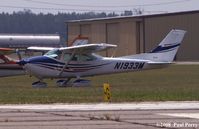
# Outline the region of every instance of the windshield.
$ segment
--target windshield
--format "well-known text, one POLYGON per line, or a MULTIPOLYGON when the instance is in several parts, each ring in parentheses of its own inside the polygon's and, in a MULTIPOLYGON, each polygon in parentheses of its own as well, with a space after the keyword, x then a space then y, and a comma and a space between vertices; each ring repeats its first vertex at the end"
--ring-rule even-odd
POLYGON ((49 56, 47 57, 55 58, 60 57, 61 53, 59 50, 60 49, 54 49, 52 50, 47 52, 44 56, 49 56))

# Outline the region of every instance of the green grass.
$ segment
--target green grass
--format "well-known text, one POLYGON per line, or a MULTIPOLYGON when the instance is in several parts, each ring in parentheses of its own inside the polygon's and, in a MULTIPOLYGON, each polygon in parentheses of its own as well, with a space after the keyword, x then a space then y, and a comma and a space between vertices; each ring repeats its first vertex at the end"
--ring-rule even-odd
POLYGON ((0 79, 0 104, 23 103, 70 103, 99 102, 103 102, 103 83, 106 82, 110 83, 112 96, 111 99, 112 102, 126 102, 149 101, 172 101, 176 100, 180 101, 185 100, 190 101, 195 100, 199 100, 199 65, 174 65, 164 69, 151 70, 147 71, 126 73, 110 75, 91 77, 92 83, 92 87, 81 87, 59 88, 55 86, 55 80, 46 80, 49 84, 48 88, 42 88, 38 89, 32 88, 31 83, 37 79, 26 76, 10 77, 0 79))

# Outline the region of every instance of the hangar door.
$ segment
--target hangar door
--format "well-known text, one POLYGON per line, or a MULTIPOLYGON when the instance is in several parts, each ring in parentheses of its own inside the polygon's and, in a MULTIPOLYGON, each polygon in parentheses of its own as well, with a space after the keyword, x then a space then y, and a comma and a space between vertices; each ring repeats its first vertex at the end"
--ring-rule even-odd
POLYGON ((74 39, 80 34, 80 30, 79 25, 75 24, 69 24, 68 27, 68 39, 67 46, 71 46, 74 39))
POLYGON ((92 37, 91 33, 92 35, 91 30, 91 25, 89 24, 82 24, 84 25, 80 25, 80 32, 81 36, 88 37, 89 43, 90 41, 91 36, 92 37))
MULTIPOLYGON (((119 45, 120 38, 119 35, 120 37, 119 32, 119 23, 109 23, 107 24, 106 25, 106 42, 110 44, 114 44, 119 45)), ((113 50, 108 50, 106 53, 107 56, 112 56, 113 50)), ((116 57, 118 55, 116 52, 116 57)))

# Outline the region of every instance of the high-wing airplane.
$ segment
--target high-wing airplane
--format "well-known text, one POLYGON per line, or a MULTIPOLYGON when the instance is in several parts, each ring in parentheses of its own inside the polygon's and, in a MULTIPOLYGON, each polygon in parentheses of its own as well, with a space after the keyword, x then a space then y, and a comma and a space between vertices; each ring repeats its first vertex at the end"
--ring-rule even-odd
POLYGON ((13 49, 7 48, 0 48, 0 77, 14 76, 19 75, 24 75, 25 73, 25 72, 23 68, 23 67, 18 64, 19 61, 17 60, 15 60, 5 55, 11 54, 17 52, 13 49))
POLYGON ((103 57, 96 54, 96 52, 103 51, 108 49, 118 47, 115 45, 102 43, 98 44, 82 44, 75 46, 58 48, 54 48, 32 47, 28 49, 35 50, 45 50, 43 51, 50 50, 46 54, 42 56, 38 56, 20 60, 20 61, 16 63, 23 67, 28 74, 36 77, 39 81, 33 83, 32 86, 48 86, 43 80, 48 78, 55 79, 62 79, 57 81, 57 85, 61 86, 65 86, 70 83, 71 84, 77 82, 86 82, 89 80, 80 79, 83 77, 99 75, 106 74, 110 74, 124 72, 137 71, 158 68, 162 68, 167 66, 172 63, 180 45, 186 32, 187 31, 172 29, 169 33, 161 42, 158 46, 149 53, 145 53, 114 58, 112 57, 103 57), (73 78, 77 78, 71 83, 69 82, 73 78))

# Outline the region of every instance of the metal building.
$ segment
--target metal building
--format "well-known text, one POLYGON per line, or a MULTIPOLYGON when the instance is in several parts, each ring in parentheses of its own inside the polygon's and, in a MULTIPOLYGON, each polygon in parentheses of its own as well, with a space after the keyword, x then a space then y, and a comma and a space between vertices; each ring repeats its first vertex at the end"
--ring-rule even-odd
POLYGON ((60 36, 56 34, 25 34, 0 34, 0 47, 13 48, 26 48, 32 46, 55 47, 59 47, 61 46, 60 41, 60 36))
MULTIPOLYGON (((77 35, 88 36, 90 44, 91 43, 104 42, 118 45, 118 50, 117 48, 116 56, 120 56, 139 53, 148 52, 156 46, 166 35, 170 30, 174 28, 179 29, 183 29, 187 31, 185 38, 181 47, 176 57, 176 60, 181 61, 186 61, 193 60, 191 61, 199 60, 199 10, 195 11, 181 12, 174 13, 160 14, 149 15, 135 16, 120 17, 97 19, 90 19, 86 20, 70 21, 66 22, 68 29, 68 45, 72 45, 70 43, 77 35)), ((107 54, 110 55, 110 52, 107 54)))

